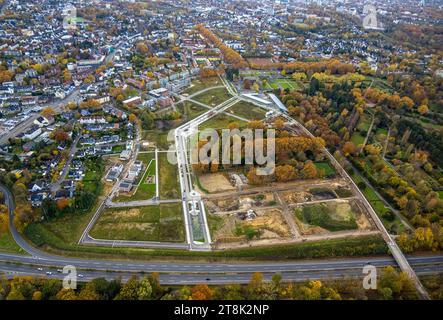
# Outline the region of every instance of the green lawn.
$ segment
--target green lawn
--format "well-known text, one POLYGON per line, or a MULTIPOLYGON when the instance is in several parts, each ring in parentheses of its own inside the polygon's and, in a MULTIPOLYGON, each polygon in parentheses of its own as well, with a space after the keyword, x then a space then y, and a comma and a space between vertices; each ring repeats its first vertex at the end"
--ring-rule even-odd
POLYGON ((355 221, 356 214, 348 204, 320 203, 321 204, 307 205, 296 209, 295 212, 296 217, 301 221, 306 224, 323 228, 330 231, 337 231, 358 229, 358 227, 355 221))
POLYGON ((185 102, 179 105, 178 108, 179 111, 186 116, 186 120, 188 121, 193 119, 202 114, 208 111, 208 109, 201 106, 193 103, 189 101, 185 101, 185 102))
POLYGON ((99 160, 94 160, 90 159, 85 162, 86 166, 86 170, 85 175, 82 181, 83 187, 84 185, 84 190, 91 193, 96 193, 100 187, 101 185, 101 181, 100 183, 103 173, 103 162, 99 157, 99 160))
POLYGON ((125 148, 125 146, 123 145, 116 145, 112 147, 112 153, 118 153, 122 152, 125 148))
POLYGON ((180 242, 184 241, 184 226, 183 221, 182 208, 180 203, 174 203, 172 204, 162 204, 158 206, 150 206, 134 208, 130 208, 108 209, 103 212, 92 229, 90 233, 92 237, 100 239, 120 240, 141 241, 165 241, 180 242))
POLYGON ((5 233, 0 234, 0 252, 16 253, 20 253, 24 254, 25 252, 17 245, 12 236, 9 232, 5 233))
POLYGON ((355 145, 356 146, 360 145, 364 143, 365 137, 363 137, 360 133, 356 132, 352 134, 351 140, 355 145))
POLYGON ((286 78, 284 79, 274 79, 270 80, 266 86, 264 86, 264 89, 274 90, 275 89, 282 89, 299 90, 303 89, 297 82, 290 78, 286 78))
POLYGON ((216 106, 229 99, 232 97, 225 88, 216 88, 203 93, 194 97, 194 100, 198 101, 205 104, 209 106, 216 106))
POLYGON ((224 219, 221 217, 214 214, 207 213, 206 218, 207 216, 208 225, 210 232, 212 238, 214 239, 215 236, 218 229, 219 230, 224 224, 224 219))
POLYGON ((147 130, 142 132, 142 139, 155 144, 159 150, 168 150, 170 144, 174 143, 174 141, 170 142, 167 139, 169 130, 147 130))
POLYGON ((382 134, 386 136, 387 136, 388 132, 389 131, 385 128, 377 128, 376 133, 376 135, 382 134))
POLYGON ((378 89, 384 92, 391 93, 394 91, 391 86, 387 84, 386 80, 380 79, 376 79, 378 80, 374 81, 373 87, 376 89, 378 89))
POLYGON ((223 85, 222 84, 221 80, 217 77, 213 77, 215 78, 200 79, 193 81, 190 87, 186 89, 183 93, 190 94, 192 94, 200 91, 206 88, 223 85))
POLYGON ((172 164, 168 161, 166 152, 158 153, 159 165, 159 185, 160 199, 164 200, 167 199, 181 199, 181 192, 178 177, 178 170, 177 165, 172 164))
POLYGON ((246 122, 242 121, 243 120, 236 119, 224 114, 219 114, 205 122, 199 126, 199 130, 203 130, 208 128, 213 129, 221 129, 228 128, 228 125, 233 122, 237 123, 240 127, 246 126, 246 122))
MULTIPOLYGON (((244 101, 240 101, 227 110, 226 112, 232 114, 251 120, 260 120, 264 119, 267 111, 250 103, 244 101)), ((235 120, 234 117, 233 120, 235 120)))
POLYGON ((329 163, 325 162, 316 162, 315 165, 317 169, 317 170, 322 169, 324 170, 325 174, 326 177, 330 177, 334 175, 335 175, 336 171, 335 170, 329 163))

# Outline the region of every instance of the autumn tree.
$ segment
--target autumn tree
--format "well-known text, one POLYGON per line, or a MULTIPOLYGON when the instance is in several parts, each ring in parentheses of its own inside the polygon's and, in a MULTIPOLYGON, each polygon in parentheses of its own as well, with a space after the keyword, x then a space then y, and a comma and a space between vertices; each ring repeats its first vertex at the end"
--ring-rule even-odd
POLYGON ((418 297, 417 293, 411 279, 409 277, 406 272, 398 272, 391 266, 389 266, 384 268, 380 276, 378 281, 377 290, 383 299, 389 300, 394 299, 417 299, 418 297))
POLYGON ((356 153, 357 149, 355 145, 352 141, 347 141, 344 145, 342 150, 345 155, 346 156, 350 155, 354 155, 356 153))
POLYGON ((289 181, 294 180, 297 176, 296 170, 290 165, 281 165, 283 166, 278 166, 275 168, 275 172, 276 180, 279 182, 285 182, 289 181))
POLYGON ((255 185, 261 185, 265 183, 265 176, 257 174, 257 169, 255 168, 251 168, 247 175, 248 180, 250 184, 255 185))
POLYGON ((137 116, 133 113, 131 113, 128 118, 130 122, 135 123, 137 122, 137 116))
POLYGON ((304 166, 301 172, 304 179, 312 179, 317 177, 317 169, 315 165, 312 161, 307 161, 304 166))
POLYGON ((73 289, 65 289, 63 288, 57 293, 56 298, 58 300, 77 300, 78 298, 77 294, 76 293, 73 289))
POLYGON ((122 287, 118 295, 116 296, 115 300, 137 300, 139 295, 138 294, 139 284, 138 280, 136 276, 132 276, 122 287))
POLYGON ((247 125, 248 128, 253 129, 263 129, 265 128, 265 124, 262 121, 258 120, 254 120, 250 121, 247 125))
POLYGON ((213 290, 209 288, 206 284, 197 284, 199 285, 194 286, 191 291, 191 296, 193 300, 210 300, 213 298, 214 292, 213 290))
POLYGON ((46 118, 50 118, 54 116, 55 114, 55 113, 54 109, 50 107, 48 107, 44 108, 41 112, 41 115, 46 118))
POLYGON ((420 105, 417 110, 421 115, 423 115, 427 113, 428 113, 429 109, 427 105, 420 105))
POLYGON ((285 121, 283 119, 279 118, 274 121, 274 127, 278 130, 280 130, 284 129, 285 123, 285 121))
POLYGON ((64 209, 70 205, 70 200, 66 198, 60 198, 62 199, 58 199, 56 203, 57 208, 59 211, 63 211, 64 209))
POLYGON ((88 282, 82 289, 79 294, 78 297, 79 300, 99 300, 100 298, 99 294, 95 291, 95 286, 93 282, 88 282))

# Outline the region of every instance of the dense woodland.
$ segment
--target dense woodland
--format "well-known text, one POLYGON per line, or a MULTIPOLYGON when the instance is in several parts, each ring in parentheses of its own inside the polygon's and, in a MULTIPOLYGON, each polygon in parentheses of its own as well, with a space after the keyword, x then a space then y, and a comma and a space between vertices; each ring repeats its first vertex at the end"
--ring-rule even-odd
MULTIPOLYGON (((375 290, 365 290, 360 279, 346 279, 322 282, 317 280, 301 283, 285 283, 279 274, 274 275, 271 282, 264 282, 263 273, 254 273, 247 285, 234 284, 222 286, 209 286, 205 284, 198 284, 194 286, 170 287, 160 284, 158 274, 151 274, 140 279, 135 276, 124 282, 119 279, 109 281, 102 278, 95 279, 89 282, 80 284, 76 290, 62 288, 62 281, 55 279, 39 279, 31 277, 15 277, 11 280, 0 278, 0 300, 155 300, 274 300, 278 299, 301 300, 365 300, 369 299, 390 300, 418 299, 417 292, 406 274, 397 272, 393 267, 386 267, 380 276, 375 290)), ((441 291, 436 293, 436 297, 441 299, 443 295, 441 291)))
MULTIPOLYGON (((409 220, 415 231, 403 231, 397 241, 406 252, 418 250, 439 250, 443 248, 443 202, 441 198, 443 187, 443 173, 441 167, 441 154, 443 143, 443 130, 425 128, 420 122, 413 120, 428 115, 429 111, 427 104, 431 104, 426 92, 417 83, 410 98, 407 91, 403 94, 368 87, 356 77, 337 78, 331 82, 330 76, 311 76, 311 82, 305 92, 285 90, 279 91, 282 101, 287 105, 290 114, 300 121, 315 135, 323 139, 326 145, 350 172, 356 171, 367 179, 370 183, 398 212, 409 220), (361 140, 354 139, 358 135, 361 140)), ((399 231, 392 228, 391 232, 395 234, 399 231)))

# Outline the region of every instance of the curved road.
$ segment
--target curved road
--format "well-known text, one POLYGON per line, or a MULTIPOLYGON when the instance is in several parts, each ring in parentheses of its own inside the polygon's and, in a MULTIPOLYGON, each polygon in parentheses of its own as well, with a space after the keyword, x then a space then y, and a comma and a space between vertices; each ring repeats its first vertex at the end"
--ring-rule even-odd
MULTIPOLYGON (((83 281, 98 277, 104 277, 108 279, 119 277, 126 279, 132 275, 153 272, 159 272, 161 281, 165 284, 192 284, 205 282, 217 284, 230 283, 247 283, 254 272, 262 272, 268 281, 274 273, 280 273, 285 281, 304 281, 310 279, 325 279, 349 277, 362 277, 362 267, 369 263, 377 267, 383 267, 389 265, 395 265, 395 260, 390 257, 352 258, 336 260, 325 260, 286 262, 264 263, 255 262, 239 264, 235 263, 197 263, 175 262, 148 262, 88 259, 65 257, 49 254, 29 245, 17 231, 12 223, 14 205, 10 191, 4 186, 0 184, 0 191, 4 193, 10 216, 10 229, 14 239, 21 248, 30 255, 24 255, 0 253, 0 270, 10 277, 17 275, 23 275, 46 276, 45 271, 50 271, 54 273, 53 277, 60 277, 64 275, 56 273, 55 268, 61 268, 67 265, 74 265, 78 270, 83 270, 85 275, 83 281), (46 268, 38 271, 37 267, 46 268)), ((424 256, 422 257, 409 257, 409 261, 419 274, 427 274, 443 272, 443 256, 424 256)))

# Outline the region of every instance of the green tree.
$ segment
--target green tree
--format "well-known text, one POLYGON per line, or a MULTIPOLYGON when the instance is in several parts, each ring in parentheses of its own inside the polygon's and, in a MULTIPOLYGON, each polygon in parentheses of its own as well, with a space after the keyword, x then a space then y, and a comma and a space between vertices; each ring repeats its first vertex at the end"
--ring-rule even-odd
POLYGON ((115 300, 137 300, 138 298, 138 290, 139 284, 138 280, 136 276, 132 276, 128 281, 127 283, 123 285, 119 293, 116 297, 115 300))
POLYGON ((153 291, 149 280, 149 279, 145 277, 140 281, 139 286, 137 292, 139 301, 140 300, 148 300, 151 298, 152 292, 153 291))

